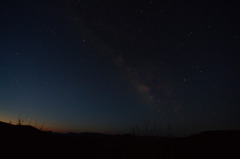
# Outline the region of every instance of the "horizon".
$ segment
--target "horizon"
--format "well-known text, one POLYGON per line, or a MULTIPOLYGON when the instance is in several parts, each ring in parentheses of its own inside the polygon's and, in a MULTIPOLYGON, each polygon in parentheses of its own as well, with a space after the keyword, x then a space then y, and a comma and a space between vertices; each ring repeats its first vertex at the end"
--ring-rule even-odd
POLYGON ((146 134, 145 130, 141 130, 144 131, 138 134, 137 134, 133 132, 129 133, 112 133, 114 134, 109 133, 93 132, 86 131, 84 132, 80 132, 66 131, 60 132, 62 131, 56 131, 44 129, 43 127, 37 127, 33 125, 29 124, 26 124, 6 122, 0 120, 0 125, 1 123, 8 124, 15 126, 29 126, 38 130, 42 132, 48 132, 56 134, 89 134, 93 134, 110 135, 130 135, 142 137, 151 137, 168 138, 182 138, 189 137, 195 135, 197 135, 208 132, 225 132, 240 131, 240 129, 236 129, 220 130, 206 130, 199 132, 198 132, 191 134, 186 135, 186 134, 182 136, 170 134, 154 134, 153 132, 149 132, 149 134, 146 134))

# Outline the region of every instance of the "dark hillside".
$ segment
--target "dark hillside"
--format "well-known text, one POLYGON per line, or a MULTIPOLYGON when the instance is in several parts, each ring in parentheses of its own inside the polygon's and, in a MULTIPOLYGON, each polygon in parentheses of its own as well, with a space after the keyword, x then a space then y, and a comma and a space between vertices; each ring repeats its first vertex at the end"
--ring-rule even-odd
POLYGON ((148 159, 167 158, 177 158, 181 157, 188 158, 209 158, 224 157, 228 158, 233 156, 237 158, 239 157, 238 148, 239 150, 240 132, 238 131, 211 131, 202 133, 184 138, 171 138, 149 137, 142 137, 131 135, 110 135, 86 133, 78 134, 71 133, 67 134, 60 134, 48 132, 43 132, 31 126, 15 125, 0 122, 1 155, 8 155, 8 158, 57 158, 104 158, 131 159, 135 158, 139 159, 144 158, 148 159))

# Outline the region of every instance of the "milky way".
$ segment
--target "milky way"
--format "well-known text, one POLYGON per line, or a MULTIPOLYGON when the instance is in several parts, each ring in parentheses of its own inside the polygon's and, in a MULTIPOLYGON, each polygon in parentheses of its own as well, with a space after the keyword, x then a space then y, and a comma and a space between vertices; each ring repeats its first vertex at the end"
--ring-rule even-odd
POLYGON ((0 57, 0 83, 1 87, 0 94, 0 120, 16 121, 19 115, 24 116, 45 122, 47 127, 62 131, 97 131, 111 133, 118 133, 129 132, 132 126, 137 124, 141 125, 146 121, 153 122, 158 120, 164 132, 169 126, 178 134, 185 134, 212 129, 233 129, 239 126, 239 83, 239 35, 238 6, 233 2, 194 2, 190 3, 176 2, 167 2, 155 0, 147 1, 98 1, 61 0, 56 2, 31 1, 10 3, 11 2, 1 2, 1 36, 0 41, 2 45, 0 57))

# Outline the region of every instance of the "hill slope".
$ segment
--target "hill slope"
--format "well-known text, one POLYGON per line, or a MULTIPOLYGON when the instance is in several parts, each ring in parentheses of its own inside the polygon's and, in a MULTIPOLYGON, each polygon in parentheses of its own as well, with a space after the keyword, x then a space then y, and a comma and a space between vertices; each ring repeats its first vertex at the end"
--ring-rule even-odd
POLYGON ((2 155, 8 155, 8 158, 22 157, 25 158, 83 158, 118 158, 116 159, 125 158, 135 158, 139 159, 144 158, 148 159, 167 158, 177 158, 181 157, 188 158, 211 158, 224 157, 228 158, 234 156, 235 158, 239 158, 239 154, 238 150, 240 142, 240 131, 211 131, 202 133, 184 138, 170 138, 148 137, 141 137, 130 135, 107 135, 86 133, 84 134, 60 134, 45 132, 43 132, 31 126, 12 125, 6 123, 0 122, 0 140, 1 142, 0 151, 2 155))

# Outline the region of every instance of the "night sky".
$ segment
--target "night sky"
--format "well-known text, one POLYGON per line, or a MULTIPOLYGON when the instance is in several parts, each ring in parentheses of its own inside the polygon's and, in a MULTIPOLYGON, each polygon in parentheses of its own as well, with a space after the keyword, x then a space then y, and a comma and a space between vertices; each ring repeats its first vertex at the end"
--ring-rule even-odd
POLYGON ((225 2, 210 0, 206 2, 198 1, 193 2, 149 0, 143 1, 120 0, 116 1, 78 0, 5 0, 0 2, 0 121, 16 123, 18 118, 24 119, 25 123, 48 130, 62 132, 95 132, 115 134, 120 133, 130 133, 136 125, 144 130, 144 124, 157 123, 161 130, 162 135, 166 135, 170 129, 172 134, 176 136, 182 136, 207 130, 240 129, 240 65, 239 61, 240 53, 240 21, 239 16, 240 8, 239 1, 235 0, 225 2))

